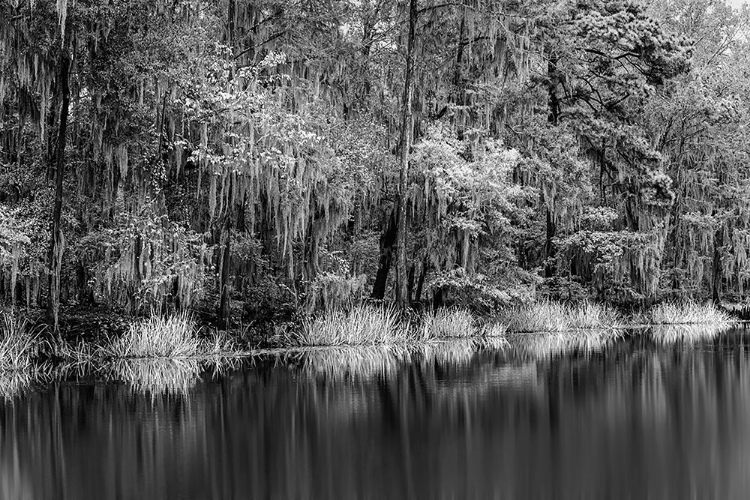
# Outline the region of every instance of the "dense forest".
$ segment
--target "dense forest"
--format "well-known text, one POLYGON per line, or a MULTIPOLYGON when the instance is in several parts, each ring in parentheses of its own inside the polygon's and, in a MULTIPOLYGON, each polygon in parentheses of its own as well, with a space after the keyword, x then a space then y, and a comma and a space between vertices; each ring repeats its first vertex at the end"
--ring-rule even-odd
POLYGON ((463 305, 483 312, 536 297, 638 304, 680 298, 744 301, 750 281, 750 49, 747 35, 750 11, 716 0, 245 0, 0 0, 0 299, 9 306, 45 309, 56 326, 61 306, 101 306, 127 314, 186 309, 211 312, 221 323, 279 318, 365 300, 381 300, 405 307, 463 305))

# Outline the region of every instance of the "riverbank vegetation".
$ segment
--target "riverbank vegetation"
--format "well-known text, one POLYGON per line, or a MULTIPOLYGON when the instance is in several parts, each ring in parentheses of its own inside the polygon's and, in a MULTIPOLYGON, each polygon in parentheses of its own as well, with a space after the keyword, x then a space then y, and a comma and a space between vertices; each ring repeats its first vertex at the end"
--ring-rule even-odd
POLYGON ((33 327, 27 319, 13 314, 3 313, 0 316, 0 372, 5 371, 25 370, 31 368, 41 348, 40 333, 39 328, 33 327))
POLYGON ((701 304, 694 301, 679 302, 663 303, 656 306, 650 311, 650 323, 671 325, 688 324, 725 325, 733 322, 730 314, 718 308, 712 303, 701 304))
POLYGON ((74 340, 52 335, 48 325, 33 322, 18 312, 3 312, 0 330, 0 371, 25 370, 49 362, 73 366, 97 365, 120 359, 194 359, 229 358, 248 355, 259 347, 294 348, 324 346, 421 345, 444 341, 494 342, 528 333, 556 334, 554 342, 569 343, 601 336, 602 332, 617 336, 628 330, 663 325, 687 325, 697 328, 724 328, 734 323, 732 317, 711 303, 684 302, 662 303, 645 312, 637 311, 630 315, 621 313, 609 306, 590 303, 565 304, 547 300, 505 309, 494 315, 481 317, 461 308, 444 308, 419 314, 404 314, 392 306, 356 305, 347 310, 337 309, 302 318, 298 324, 285 325, 285 334, 267 339, 260 337, 247 338, 244 331, 238 329, 227 331, 200 324, 187 312, 170 315, 152 314, 140 319, 133 319, 123 331, 110 332, 102 336, 74 340))
POLYGON ((504 333, 621 328, 635 312, 641 323, 726 322, 713 304, 748 304, 750 229, 750 82, 750 10, 719 1, 658 0, 625 2, 610 0, 472 1, 404 0, 220 0, 97 2, 86 0, 0 1, 0 303, 50 325, 44 336, 5 335, 0 348, 4 364, 23 367, 33 357, 207 356, 248 350, 257 345, 333 345, 393 343, 463 337, 497 337, 504 333), (87 334, 77 334, 74 315, 94 311, 119 320, 115 330, 83 322, 87 334))

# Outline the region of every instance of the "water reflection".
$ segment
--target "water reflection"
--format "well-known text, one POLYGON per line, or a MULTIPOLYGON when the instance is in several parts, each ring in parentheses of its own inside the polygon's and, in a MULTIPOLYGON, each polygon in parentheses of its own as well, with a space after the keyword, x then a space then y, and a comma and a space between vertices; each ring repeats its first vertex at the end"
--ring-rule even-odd
MULTIPOLYGON (((16 396, 31 388, 36 383, 40 383, 46 378, 47 372, 43 370, 30 372, 24 371, 0 371, 0 400, 11 400, 16 396)), ((6 497, 0 497, 1 499, 6 497)))
POLYGON ((602 351, 614 342, 623 337, 626 334, 619 330, 578 330, 580 331, 545 333, 528 333, 511 335, 509 339, 510 344, 518 356, 538 359, 555 357, 577 352, 591 354, 602 351))
POLYGON ((708 325, 686 324, 684 325, 656 325, 651 328, 650 333, 655 341, 668 344, 679 342, 697 342, 709 340, 718 336, 722 333, 732 330, 732 328, 726 325, 708 325))
POLYGON ((458 343, 452 351, 440 344, 417 349, 317 350, 293 356, 277 356, 217 374, 202 368, 196 376, 159 378, 154 367, 121 372, 145 375, 126 383, 107 383, 96 377, 58 381, 43 390, 33 390, 0 405, 0 493, 10 498, 676 498, 747 498, 750 490, 750 339, 744 331, 733 330, 670 345, 650 334, 580 339, 566 343, 554 339, 525 346, 517 339, 500 349, 458 343))
POLYGON ((114 379, 124 381, 137 391, 154 395, 163 394, 180 394, 187 395, 188 391, 197 383, 201 369, 201 365, 197 359, 180 359, 176 360, 162 359, 137 359, 135 360, 122 360, 116 361, 106 367, 107 374, 114 379))

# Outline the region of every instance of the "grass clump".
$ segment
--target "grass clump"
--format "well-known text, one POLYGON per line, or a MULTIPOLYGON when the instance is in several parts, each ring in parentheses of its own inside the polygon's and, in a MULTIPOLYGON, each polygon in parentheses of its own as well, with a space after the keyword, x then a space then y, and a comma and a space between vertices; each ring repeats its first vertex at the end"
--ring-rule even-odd
POLYGON ((0 371, 22 370, 31 368, 41 346, 38 328, 33 328, 27 319, 8 312, 2 312, 0 320, 0 371))
POLYGON ((526 304, 506 310, 501 317, 502 321, 510 332, 560 332, 572 330, 591 329, 607 329, 618 328, 622 326, 622 320, 619 314, 609 306, 587 302, 576 304, 566 304, 550 301, 542 301, 526 304))
POLYGON ((347 311, 337 310, 304 321, 300 332, 291 335, 289 340, 294 344, 305 346, 369 345, 404 342, 409 339, 409 325, 401 321, 395 309, 363 305, 358 305, 347 311))
POLYGON ((422 319, 419 331, 419 336, 424 340, 446 338, 463 338, 476 336, 478 332, 473 316, 468 310, 462 309, 438 309, 440 310, 428 312, 422 319))
POLYGON ((176 358, 193 357, 201 354, 201 342, 195 331, 195 324, 188 312, 183 312, 168 317, 160 316, 155 316, 132 323, 125 334, 111 342, 105 349, 106 354, 119 358, 176 358))
POLYGON ((728 324, 732 322, 730 315, 716 307, 713 303, 700 303, 693 301, 685 301, 683 302, 665 302, 660 304, 653 308, 650 314, 650 322, 653 324, 668 324, 672 325, 687 324, 728 324))

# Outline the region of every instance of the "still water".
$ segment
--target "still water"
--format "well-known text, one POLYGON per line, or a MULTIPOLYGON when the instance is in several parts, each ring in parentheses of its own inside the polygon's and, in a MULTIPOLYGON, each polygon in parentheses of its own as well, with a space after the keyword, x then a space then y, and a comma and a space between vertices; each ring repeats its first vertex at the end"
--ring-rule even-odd
POLYGON ((17 377, 0 380, 0 498, 67 499, 140 498, 416 498, 725 499, 750 497, 750 330, 672 330, 617 337, 603 334, 531 335, 504 342, 457 342, 410 349, 324 349, 301 353, 269 355, 226 367, 207 366, 192 362, 122 363, 94 373, 66 372, 50 382, 17 377))

